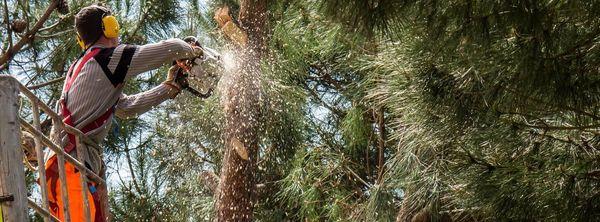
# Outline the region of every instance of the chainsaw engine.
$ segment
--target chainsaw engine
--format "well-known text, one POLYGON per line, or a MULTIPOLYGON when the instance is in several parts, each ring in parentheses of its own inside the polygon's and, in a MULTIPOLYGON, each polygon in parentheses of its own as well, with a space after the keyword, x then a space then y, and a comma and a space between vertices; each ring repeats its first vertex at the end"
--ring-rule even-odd
POLYGON ((223 69, 222 59, 220 54, 214 50, 207 47, 203 47, 199 42, 196 37, 190 36, 183 39, 191 45, 201 47, 203 51, 202 55, 198 57, 176 62, 181 67, 181 71, 187 84, 184 88, 194 94, 203 98, 207 98, 211 95, 221 76, 223 69))

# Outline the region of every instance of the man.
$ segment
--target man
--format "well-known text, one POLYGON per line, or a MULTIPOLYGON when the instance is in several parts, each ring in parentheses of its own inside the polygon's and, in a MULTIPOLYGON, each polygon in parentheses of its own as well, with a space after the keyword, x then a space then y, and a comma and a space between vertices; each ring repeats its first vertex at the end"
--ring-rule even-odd
MULTIPOLYGON (((126 81, 141 73, 158 68, 163 64, 174 60, 196 56, 202 53, 201 48, 193 47, 180 39, 168 39, 158 43, 139 46, 119 44, 118 34, 119 24, 108 8, 96 4, 81 9, 75 17, 75 25, 78 42, 84 51, 81 57, 70 67, 66 77, 62 96, 58 106, 64 123, 75 127, 82 131, 96 143, 100 143, 107 136, 113 116, 124 118, 136 116, 146 111, 170 98, 174 98, 182 88, 174 79, 175 67, 171 67, 166 81, 148 91, 133 95, 124 95, 122 91, 126 81)), ((83 188, 88 192, 92 222, 107 221, 108 198, 105 184, 98 187, 90 182, 87 187, 82 188, 79 172, 72 164, 66 163, 65 167, 67 172, 67 189, 71 221, 85 221, 83 203, 83 188)), ((103 177, 105 166, 102 159, 103 151, 95 148, 99 146, 82 142, 81 147, 76 147, 75 136, 53 126, 53 139, 71 155, 77 157, 77 150, 81 150, 85 166, 103 177)), ((51 152, 46 167, 48 172, 47 183, 51 210, 53 215, 63 220, 63 202, 58 174, 56 156, 51 152)))

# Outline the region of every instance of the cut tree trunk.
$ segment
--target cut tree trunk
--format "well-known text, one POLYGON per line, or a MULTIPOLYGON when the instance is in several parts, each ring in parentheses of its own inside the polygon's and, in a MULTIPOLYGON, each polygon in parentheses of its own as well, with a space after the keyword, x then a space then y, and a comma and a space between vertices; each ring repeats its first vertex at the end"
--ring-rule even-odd
POLYGON ((256 160, 258 151, 260 108, 260 61, 264 52, 266 34, 267 0, 240 0, 239 26, 248 36, 248 45, 238 48, 239 61, 237 70, 230 74, 230 83, 225 92, 224 98, 225 128, 223 138, 225 143, 225 147, 219 183, 216 194, 216 221, 253 221, 253 209, 256 193, 256 183, 254 175, 256 171, 256 160))

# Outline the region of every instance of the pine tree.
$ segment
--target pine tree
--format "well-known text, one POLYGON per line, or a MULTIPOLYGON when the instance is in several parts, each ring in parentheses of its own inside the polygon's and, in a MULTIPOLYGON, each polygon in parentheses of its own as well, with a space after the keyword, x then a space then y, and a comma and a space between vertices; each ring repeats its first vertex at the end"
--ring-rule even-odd
MULTIPOLYGON (((400 31, 382 34, 398 41, 386 41, 383 52, 362 63, 362 70, 369 70, 374 86, 368 96, 389 106, 396 123, 399 152, 391 163, 395 172, 390 175, 407 192, 398 221, 409 220, 420 211, 429 211, 435 219, 448 215, 457 220, 520 220, 593 221, 597 216, 597 163, 593 158, 597 155, 598 91, 596 71, 598 54, 596 49, 598 34, 596 28, 599 5, 594 2, 564 1, 507 1, 503 2, 483 1, 417 1, 397 3, 403 5, 395 16, 402 21, 400 31)), ((347 13, 362 18, 364 8, 353 8, 359 13, 347 13)))
MULTIPOLYGON (((240 1, 211 1, 205 5, 192 1, 180 3, 176 1, 116 1, 107 1, 122 18, 124 42, 144 43, 171 36, 200 35, 204 44, 219 49, 229 62, 237 56, 239 72, 224 73, 216 95, 204 101, 184 93, 173 102, 137 119, 122 120, 105 145, 109 160, 120 160, 127 175, 113 185, 112 207, 117 221, 192 221, 225 220, 238 217, 264 221, 597 221, 599 209, 599 85, 599 5, 597 1, 560 1, 380 0, 240 1), (235 20, 249 34, 253 51, 229 46, 212 17, 215 10, 224 5, 230 6, 235 20), (235 147, 248 151, 249 161, 240 157, 235 147)), ((68 30, 73 26, 70 13, 63 17, 53 13, 45 24, 57 24, 43 29, 3 68, 33 85, 62 77, 65 68, 79 52, 68 30)), ((30 15, 41 15, 49 4, 37 1, 8 1, 8 21, 23 19, 31 30, 35 23, 30 15)), ((143 90, 159 82, 165 70, 131 81, 127 92, 143 90)), ((59 95, 60 84, 52 84, 35 90, 52 105, 59 95)), ((6 22, 1 29, 16 41, 20 38, 6 22)), ((88 2, 68 2, 71 13, 88 2)), ((11 44, 9 38, 2 38, 3 50, 11 44)), ((27 117, 29 108, 25 103, 21 112, 27 117)))

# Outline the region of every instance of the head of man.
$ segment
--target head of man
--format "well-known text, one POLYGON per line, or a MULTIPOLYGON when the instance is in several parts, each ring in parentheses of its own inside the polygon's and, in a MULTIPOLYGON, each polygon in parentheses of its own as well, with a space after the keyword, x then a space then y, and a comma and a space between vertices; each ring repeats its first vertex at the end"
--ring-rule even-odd
POLYGON ((106 7, 98 5, 91 5, 81 9, 75 16, 75 27, 78 37, 83 44, 83 48, 87 48, 95 44, 101 44, 109 47, 113 47, 117 46, 119 41, 118 34, 119 25, 115 18, 111 16, 111 11, 106 7))

